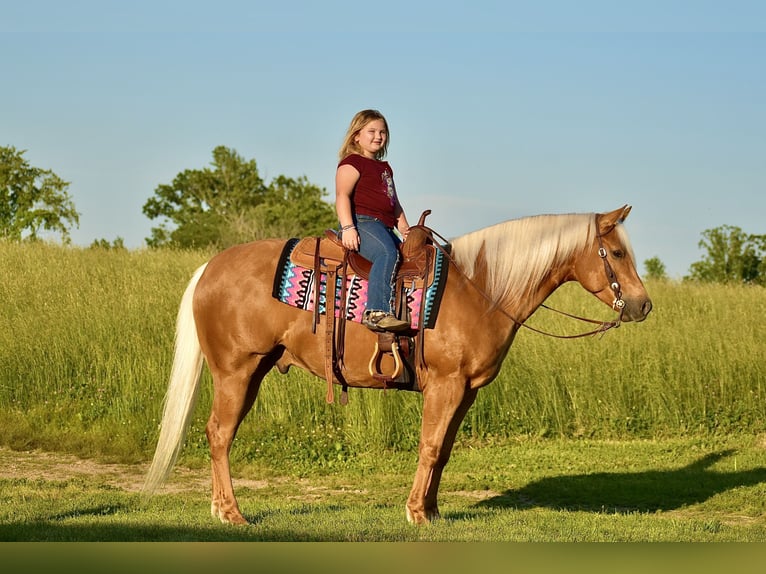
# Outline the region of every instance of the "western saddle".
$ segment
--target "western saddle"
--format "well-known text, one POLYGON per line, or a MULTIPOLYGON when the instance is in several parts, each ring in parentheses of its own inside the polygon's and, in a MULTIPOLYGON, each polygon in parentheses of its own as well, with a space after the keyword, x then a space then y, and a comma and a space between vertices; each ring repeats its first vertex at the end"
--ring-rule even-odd
MULTIPOLYGON (((371 263, 357 252, 347 250, 342 244, 336 232, 328 228, 323 237, 305 237, 297 243, 290 256, 293 264, 315 270, 312 332, 316 333, 319 316, 320 285, 319 274, 326 274, 325 331, 325 375, 327 382, 327 403, 334 403, 333 383, 336 379, 342 386, 341 404, 347 404, 347 384, 343 375, 343 363, 345 332, 345 311, 347 295, 347 276, 355 275, 368 280, 371 263), (341 309, 340 320, 336 322, 335 309, 337 305, 341 309), (337 289, 338 277, 344 278, 340 283, 340 294, 337 289)), ((383 383, 384 388, 416 388, 415 372, 410 364, 404 366, 400 353, 401 346, 412 360, 410 344, 414 344, 417 367, 425 368, 423 349, 423 330, 421 325, 416 325, 409 333, 399 334, 380 332, 368 367, 371 377, 383 383), (389 375, 382 373, 380 367, 381 357, 385 354, 392 356, 395 365, 394 372, 389 375), (405 386, 397 386, 401 380, 405 386)), ((433 280, 432 268, 435 257, 432 230, 425 226, 425 219, 432 211, 426 210, 421 215, 417 225, 410 227, 406 240, 400 246, 400 264, 397 271, 395 285, 397 316, 405 320, 409 320, 409 312, 404 294, 405 285, 425 289, 433 280)), ((426 298, 422 296, 421 303, 420 321, 424 318, 423 307, 426 298)))

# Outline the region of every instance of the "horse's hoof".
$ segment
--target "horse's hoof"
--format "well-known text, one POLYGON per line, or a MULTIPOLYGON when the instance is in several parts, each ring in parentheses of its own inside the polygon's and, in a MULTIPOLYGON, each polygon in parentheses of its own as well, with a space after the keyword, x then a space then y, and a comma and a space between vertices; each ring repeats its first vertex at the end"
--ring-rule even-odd
POLYGON ((418 511, 414 512, 408 507, 406 507, 406 514, 407 520, 410 524, 421 525, 430 523, 433 518, 439 518, 438 510, 435 514, 430 512, 424 511, 418 511))
POLYGON ((239 513, 228 513, 219 515, 219 518, 223 524, 241 525, 245 525, 249 524, 247 520, 239 513))
POLYGON ((410 507, 406 507, 406 518, 408 523, 413 524, 418 524, 415 517, 409 508, 410 507))
POLYGON ((225 520, 226 523, 236 525, 246 525, 250 523, 240 514, 239 515, 233 516, 232 517, 225 520))
POLYGON ((214 506, 211 509, 213 517, 218 518, 223 524, 244 525, 249 524, 242 514, 237 509, 233 510, 225 511, 214 506))

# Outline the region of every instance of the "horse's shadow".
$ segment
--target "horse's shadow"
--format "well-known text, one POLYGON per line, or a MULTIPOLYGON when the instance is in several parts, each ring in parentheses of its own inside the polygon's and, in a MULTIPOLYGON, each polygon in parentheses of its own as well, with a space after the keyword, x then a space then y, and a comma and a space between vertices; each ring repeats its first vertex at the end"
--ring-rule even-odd
POLYGON ((525 509, 535 507, 544 507, 562 510, 576 510, 623 513, 667 511, 703 502, 716 495, 738 487, 752 486, 766 481, 766 467, 740 471, 722 472, 708 469, 712 464, 731 454, 733 449, 707 455, 688 465, 674 470, 648 471, 633 473, 599 473, 546 477, 532 482, 520 488, 507 490, 501 494, 477 503, 478 507, 525 509))

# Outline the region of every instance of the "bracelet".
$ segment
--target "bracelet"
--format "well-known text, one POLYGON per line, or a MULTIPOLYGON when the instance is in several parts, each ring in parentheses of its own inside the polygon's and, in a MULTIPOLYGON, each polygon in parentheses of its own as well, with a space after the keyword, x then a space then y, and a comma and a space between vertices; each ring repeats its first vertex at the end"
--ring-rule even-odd
POLYGON ((348 225, 341 227, 341 232, 351 229, 355 229, 356 228, 355 224, 352 224, 348 225))

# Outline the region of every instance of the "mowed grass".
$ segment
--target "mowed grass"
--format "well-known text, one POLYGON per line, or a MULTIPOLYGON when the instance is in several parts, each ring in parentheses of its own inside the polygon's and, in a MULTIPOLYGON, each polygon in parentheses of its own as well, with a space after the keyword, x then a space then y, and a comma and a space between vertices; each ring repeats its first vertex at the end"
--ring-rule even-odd
POLYGON ((763 437, 705 440, 678 439, 630 441, 603 441, 563 439, 530 440, 456 450, 443 482, 440 501, 442 519, 421 528, 406 524, 404 506, 415 464, 411 457, 392 454, 385 472, 376 471, 376 455, 360 454, 349 467, 330 475, 299 478, 282 476, 265 479, 253 466, 234 478, 240 504, 251 524, 243 527, 223 526, 209 514, 209 489, 171 479, 168 490, 146 502, 135 491, 126 491, 113 476, 109 480, 83 476, 64 480, 22 479, 0 481, 0 539, 7 541, 318 541, 454 542, 458 541, 615 542, 660 541, 766 541, 766 472, 763 437))

